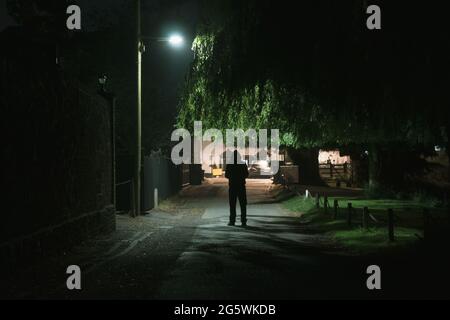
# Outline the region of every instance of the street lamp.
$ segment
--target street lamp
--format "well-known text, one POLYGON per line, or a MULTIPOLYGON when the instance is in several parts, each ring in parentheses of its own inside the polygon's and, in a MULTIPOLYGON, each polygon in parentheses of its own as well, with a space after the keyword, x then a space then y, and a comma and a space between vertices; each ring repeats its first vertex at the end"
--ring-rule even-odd
POLYGON ((136 107, 137 114, 136 147, 136 156, 133 191, 133 200, 134 204, 133 209, 133 216, 138 216, 141 212, 140 198, 141 188, 141 168, 142 122, 142 101, 141 97, 142 89, 142 73, 141 69, 142 53, 145 52, 145 47, 143 43, 143 39, 152 41, 169 43, 172 47, 180 47, 183 45, 184 41, 183 37, 178 34, 172 34, 171 36, 164 38, 155 38, 142 36, 141 31, 141 12, 140 0, 136 0, 136 12, 137 16, 136 23, 137 21, 136 30, 136 45, 137 57, 136 61, 137 67, 137 96, 136 107))
POLYGON ((173 34, 168 38, 168 42, 169 42, 171 46, 176 47, 180 47, 184 44, 184 40, 183 37, 178 34, 173 34))

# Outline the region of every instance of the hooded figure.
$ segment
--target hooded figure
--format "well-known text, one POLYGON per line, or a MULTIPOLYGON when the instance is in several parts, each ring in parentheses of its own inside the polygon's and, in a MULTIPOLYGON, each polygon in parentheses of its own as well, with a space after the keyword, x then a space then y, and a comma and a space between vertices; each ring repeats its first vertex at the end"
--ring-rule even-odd
POLYGON ((229 193, 230 215, 230 220, 228 225, 233 226, 235 225, 236 217, 236 204, 238 198, 239 200, 241 212, 241 220, 242 226, 246 226, 247 221, 246 214, 246 207, 247 203, 246 192, 246 179, 249 175, 247 166, 242 160, 240 155, 237 150, 234 153, 234 163, 226 165, 226 171, 225 176, 229 181, 229 193))

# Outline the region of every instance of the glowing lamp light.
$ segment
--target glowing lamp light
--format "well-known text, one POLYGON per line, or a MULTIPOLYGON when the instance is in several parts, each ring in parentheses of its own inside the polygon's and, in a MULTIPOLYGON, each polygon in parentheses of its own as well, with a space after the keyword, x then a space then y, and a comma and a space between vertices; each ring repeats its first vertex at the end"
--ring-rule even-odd
POLYGON ((184 41, 183 37, 177 34, 176 34, 169 37, 168 42, 174 47, 181 47, 183 45, 184 41))

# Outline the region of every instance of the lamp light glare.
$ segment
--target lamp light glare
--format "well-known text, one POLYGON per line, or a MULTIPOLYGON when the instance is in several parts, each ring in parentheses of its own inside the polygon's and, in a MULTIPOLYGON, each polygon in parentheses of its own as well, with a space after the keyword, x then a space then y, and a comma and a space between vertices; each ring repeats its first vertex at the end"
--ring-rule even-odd
POLYGON ((180 47, 184 43, 184 39, 179 35, 173 35, 169 37, 169 42, 172 46, 176 47, 180 47))

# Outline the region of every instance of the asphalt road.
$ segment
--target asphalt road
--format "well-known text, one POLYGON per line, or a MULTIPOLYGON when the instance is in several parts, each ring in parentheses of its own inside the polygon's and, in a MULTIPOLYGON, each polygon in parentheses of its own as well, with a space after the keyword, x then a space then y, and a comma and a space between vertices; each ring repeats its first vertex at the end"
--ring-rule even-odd
POLYGON ((236 227, 227 227, 228 217, 227 188, 226 180, 212 179, 199 186, 193 186, 183 190, 173 207, 152 211, 148 215, 134 219, 124 216, 118 216, 118 230, 111 235, 97 238, 78 246, 62 257, 54 258, 16 273, 2 292, 7 298, 58 299, 302 299, 327 298, 334 299, 357 298, 415 298, 448 297, 447 280, 435 274, 445 274, 445 265, 433 258, 414 255, 395 257, 364 258, 345 255, 327 238, 307 232, 307 227, 301 223, 298 215, 288 212, 279 204, 270 202, 270 181, 250 180, 248 184, 248 228, 239 227, 239 219, 236 227), (66 267, 73 264, 80 265, 82 272, 82 291, 69 291, 66 287, 66 267), (374 264, 380 266, 382 273, 382 291, 371 291, 366 288, 367 267, 374 264))

